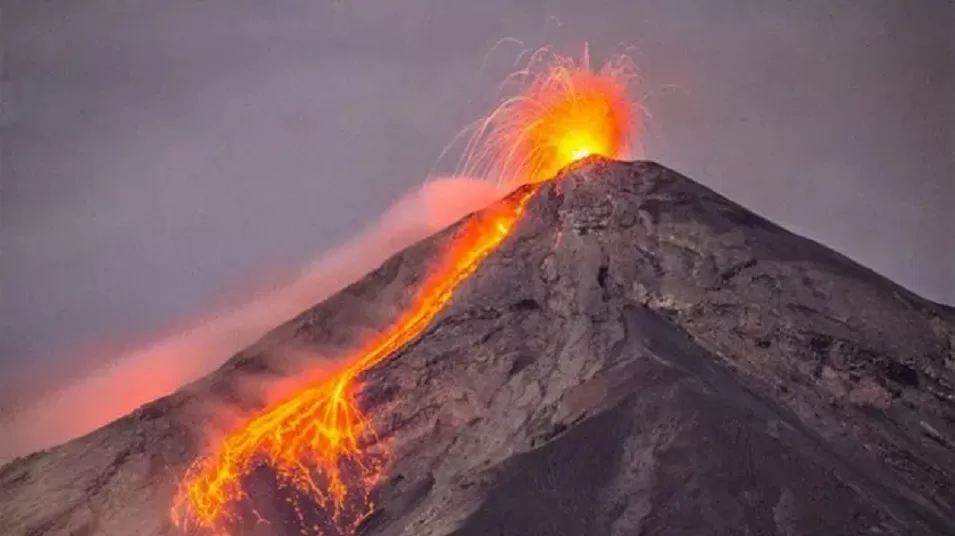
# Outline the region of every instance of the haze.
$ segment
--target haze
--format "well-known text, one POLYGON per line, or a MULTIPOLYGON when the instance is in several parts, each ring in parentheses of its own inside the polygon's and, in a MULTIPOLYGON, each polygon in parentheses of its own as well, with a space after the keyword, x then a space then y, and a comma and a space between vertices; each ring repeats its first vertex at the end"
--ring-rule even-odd
MULTIPOLYGON (((3 40, 0 183, 0 400, 22 402, 82 376, 127 349, 154 340, 283 274, 294 272, 367 228, 392 203, 430 174, 453 171, 453 157, 434 166, 438 154, 461 128, 487 111, 521 50, 546 45, 577 54, 588 41, 596 62, 630 44, 643 76, 635 90, 650 114, 641 146, 646 156, 674 168, 801 234, 815 238, 933 300, 955 303, 955 59, 955 4, 944 1, 791 2, 743 1, 541 1, 527 0, 366 2, 130 1, 119 3, 0 0, 3 40)), ((229 355, 203 355, 203 366, 219 363, 229 355)))

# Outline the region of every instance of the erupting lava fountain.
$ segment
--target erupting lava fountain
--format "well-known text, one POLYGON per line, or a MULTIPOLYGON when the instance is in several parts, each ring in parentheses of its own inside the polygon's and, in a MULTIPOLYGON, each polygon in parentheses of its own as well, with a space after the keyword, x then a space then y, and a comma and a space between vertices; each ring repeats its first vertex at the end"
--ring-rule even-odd
POLYGON ((358 350, 336 374, 254 414, 209 448, 208 452, 192 464, 184 476, 171 514, 178 527, 222 534, 239 522, 237 506, 247 499, 246 480, 255 467, 270 466, 280 482, 315 504, 335 526, 323 528, 302 526, 305 531, 351 534, 374 509, 371 492, 383 473, 387 452, 369 453, 369 446, 383 450, 357 402, 361 373, 384 360, 419 335, 450 299, 454 291, 509 234, 538 185, 571 163, 590 155, 625 158, 636 124, 638 107, 627 96, 627 84, 633 71, 626 56, 618 57, 598 71, 592 71, 588 54, 578 61, 545 53, 534 54, 528 68, 516 74, 528 78, 520 95, 506 100, 479 123, 467 147, 461 167, 462 175, 486 177, 509 185, 531 184, 466 221, 430 270, 411 303, 389 327, 358 350))

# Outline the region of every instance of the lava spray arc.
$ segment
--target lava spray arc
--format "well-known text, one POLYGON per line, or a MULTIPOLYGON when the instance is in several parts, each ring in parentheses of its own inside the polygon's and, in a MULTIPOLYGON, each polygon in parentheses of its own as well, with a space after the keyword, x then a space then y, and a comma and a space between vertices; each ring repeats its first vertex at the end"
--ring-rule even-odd
POLYGON ((173 520, 182 529, 223 534, 239 523, 237 506, 249 498, 245 490, 248 477, 258 466, 269 466, 280 484, 292 488, 328 518, 330 526, 307 525, 297 504, 302 533, 350 535, 374 509, 371 493, 383 474, 385 455, 369 452, 368 445, 375 444, 374 432, 358 403, 362 372, 381 362, 420 335, 451 298, 455 290, 511 232, 540 184, 574 161, 590 155, 624 158, 636 126, 637 108, 628 97, 626 87, 632 73, 628 57, 617 57, 597 72, 592 70, 587 52, 579 61, 540 51, 532 56, 527 68, 513 75, 525 81, 519 95, 505 100, 474 128, 459 169, 463 175, 484 177, 509 186, 529 185, 464 222, 428 273, 408 308, 386 329, 353 354, 344 367, 325 381, 305 388, 251 416, 214 445, 189 467, 181 482, 172 512, 173 520))
POLYGON ((509 76, 504 85, 514 82, 519 88, 515 95, 505 99, 488 115, 463 132, 471 134, 458 169, 463 176, 480 177, 509 185, 541 182, 552 178, 568 164, 592 155, 625 159, 639 127, 639 108, 629 96, 628 88, 637 71, 631 58, 625 54, 615 55, 596 72, 592 68, 588 48, 580 60, 558 55, 545 48, 531 55, 526 67, 509 76))

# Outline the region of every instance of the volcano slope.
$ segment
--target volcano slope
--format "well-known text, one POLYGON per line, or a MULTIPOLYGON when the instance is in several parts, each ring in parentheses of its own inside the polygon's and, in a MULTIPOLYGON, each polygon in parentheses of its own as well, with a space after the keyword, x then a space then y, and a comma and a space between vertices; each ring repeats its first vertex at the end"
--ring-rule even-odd
MULTIPOLYGON (((678 174, 651 162, 623 163, 590 158, 539 189, 514 232, 456 292, 454 297, 420 337, 365 374, 361 402, 389 453, 387 470, 376 492, 376 509, 358 532, 377 536, 684 535, 955 534, 955 310, 927 301, 822 246, 788 232, 678 174)), ((210 409, 227 405, 253 409, 263 403, 240 386, 249 380, 272 381, 291 347, 326 356, 344 354, 388 322, 406 301, 436 251, 455 231, 454 227, 397 255, 372 274, 280 328, 208 377, 78 440, 10 463, 0 471, 0 532, 4 534, 178 534, 168 515, 178 477, 203 448, 211 426, 210 409)), ((250 493, 272 522, 237 524, 233 534, 298 534, 278 508, 260 504, 280 495, 261 480, 249 481, 250 493)))

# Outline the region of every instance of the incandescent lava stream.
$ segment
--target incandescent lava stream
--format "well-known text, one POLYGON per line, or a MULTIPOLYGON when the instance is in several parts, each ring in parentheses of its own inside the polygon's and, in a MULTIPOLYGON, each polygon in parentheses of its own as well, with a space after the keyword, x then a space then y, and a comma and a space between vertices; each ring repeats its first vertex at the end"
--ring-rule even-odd
POLYGON ((467 147, 461 173, 514 185, 527 184, 500 204, 467 220, 429 271, 409 307, 389 327, 365 345, 333 376, 257 413, 230 432, 189 468, 182 481, 172 513, 176 525, 193 530, 222 533, 239 522, 236 506, 247 498, 244 481, 258 465, 270 466, 281 485, 288 485, 325 513, 335 527, 304 527, 303 532, 349 534, 374 510, 371 492, 383 473, 386 456, 369 454, 365 447, 374 431, 355 400, 361 386, 358 376, 419 336, 450 299, 454 291, 509 234, 538 185, 569 164, 590 155, 623 158, 634 129, 635 108, 626 95, 627 61, 615 61, 595 73, 586 54, 581 61, 550 57, 539 72, 533 63, 525 72, 531 79, 521 94, 505 101, 478 125, 467 147))

